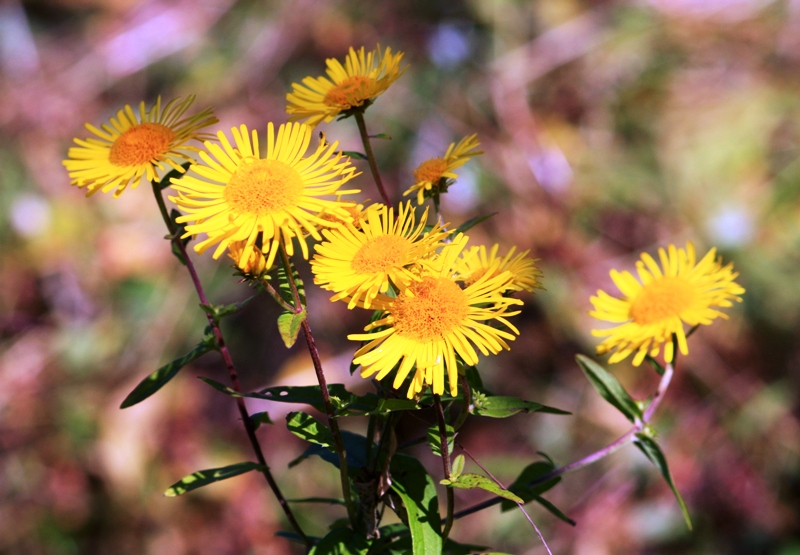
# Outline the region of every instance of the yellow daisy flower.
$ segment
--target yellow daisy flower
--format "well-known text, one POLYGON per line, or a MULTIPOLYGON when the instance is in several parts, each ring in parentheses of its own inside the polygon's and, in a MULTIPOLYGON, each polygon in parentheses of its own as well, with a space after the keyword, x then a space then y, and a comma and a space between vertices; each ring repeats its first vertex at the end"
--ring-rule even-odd
POLYGON ((87 197, 99 190, 107 192, 115 188, 114 197, 119 197, 129 184, 135 189, 144 175, 149 182, 157 179, 157 170, 164 172, 167 166, 183 173, 182 163, 193 160, 186 153, 200 150, 184 144, 193 139, 203 140, 209 136, 197 133, 199 129, 217 122, 210 107, 191 117, 181 118, 196 98, 192 95, 182 100, 178 98, 171 100, 162 110, 161 97, 148 112, 143 101, 140 105, 138 117, 129 104, 118 111, 115 117, 110 118, 109 124, 102 124, 101 129, 86 123, 86 129, 96 136, 84 140, 74 139, 78 147, 69 148, 68 159, 63 161, 73 185, 87 188, 87 197))
POLYGON ((321 239, 316 226, 335 226, 339 224, 320 219, 317 214, 323 210, 346 217, 347 213, 339 207, 337 201, 320 198, 327 195, 345 195, 360 192, 356 190, 342 191, 338 188, 357 175, 348 158, 337 152, 338 143, 328 144, 323 140, 312 154, 305 156, 313 133, 311 127, 301 124, 280 125, 276 138, 273 123, 268 123, 266 157, 260 156, 258 133, 253 129, 251 138, 245 125, 232 129, 236 149, 223 132, 217 133, 221 146, 208 141, 204 143, 207 151, 199 152, 203 163, 192 165, 191 173, 172 181, 172 187, 179 194, 168 198, 187 214, 176 219, 177 223, 194 222, 186 226, 186 236, 205 233, 208 237, 194 246, 195 252, 202 253, 213 245, 218 245, 212 257, 217 258, 235 241, 244 241, 238 264, 240 268, 248 261, 260 236, 267 268, 272 266, 282 239, 289 255, 293 254, 292 238, 297 237, 304 257, 308 259, 308 248, 304 232, 316 239, 321 239))
POLYGON ((252 249, 248 258, 244 259, 242 255, 244 249, 246 245, 246 241, 242 240, 231 243, 228 247, 228 255, 234 262, 239 270, 244 274, 255 277, 260 276, 269 269, 266 263, 266 259, 261 249, 256 247, 252 249))
POLYGON ((306 77, 301 84, 292 83, 293 92, 286 95, 288 103, 286 110, 291 116, 289 121, 306 120, 307 124, 314 126, 322 121, 329 122, 341 113, 356 108, 368 106, 375 98, 384 92, 406 70, 399 67, 404 54, 400 52, 393 54, 388 46, 382 54, 379 47, 367 53, 363 46, 357 51, 351 47, 343 65, 336 59, 326 59, 328 77, 306 77))
POLYGON ((457 354, 468 365, 477 365, 478 359, 473 343, 485 356, 509 348, 507 341, 513 340, 520 333, 505 317, 516 315, 518 311, 508 312, 509 306, 523 304, 519 300, 502 296, 511 275, 507 271, 496 276, 489 272, 463 290, 452 278, 458 257, 466 245, 468 238, 460 233, 452 242, 444 246, 440 254, 441 270, 424 272, 419 281, 413 281, 394 298, 380 295, 371 304, 385 313, 382 318, 368 325, 364 330, 369 333, 348 335, 348 339, 368 342, 355 353, 354 363, 362 366, 361 377, 368 377, 377 373, 377 379, 382 379, 400 364, 392 386, 398 389, 412 370, 417 368, 406 395, 410 398, 422 391, 425 384, 431 385, 435 394, 444 393, 444 377, 447 373, 450 394, 457 395, 457 354), (492 321, 498 322, 514 333, 487 325, 492 321))
POLYGON ((415 184, 402 194, 406 196, 413 193, 417 194, 418 204, 423 204, 425 197, 438 193, 444 193, 454 180, 458 177, 454 170, 463 165, 473 157, 484 153, 475 150, 480 144, 477 138, 477 133, 461 139, 458 143, 451 143, 443 157, 429 159, 419 165, 414 171, 415 184))
POLYGON ((351 224, 357 229, 361 229, 363 223, 367 217, 367 213, 376 210, 382 209, 385 205, 378 203, 371 204, 366 209, 364 203, 348 202, 341 202, 338 206, 347 213, 347 217, 343 217, 339 214, 331 213, 324 211, 318 215, 320 219, 340 224, 351 224))
POLYGON ((512 247, 505 257, 498 258, 497 253, 500 245, 495 244, 488 253, 485 246, 475 246, 465 252, 459 261, 457 272, 458 279, 469 285, 481 278, 492 267, 497 275, 508 270, 512 277, 508 284, 508 290, 532 292, 536 289, 541 289, 540 279, 542 275, 536 265, 536 260, 527 257, 529 250, 514 256, 516 247, 512 247), (499 261, 499 265, 495 262, 499 261))
POLYGON ((607 337, 597 348, 598 355, 617 349, 608 362, 616 363, 636 352, 633 361, 634 366, 640 365, 646 355, 657 356, 663 343, 665 362, 672 362, 674 357, 672 335, 676 334, 680 352, 686 356, 688 349, 684 325, 694 326, 699 324, 708 325, 717 317, 727 318, 717 307, 731 307, 733 300, 738 301, 745 290, 733 280, 739 275, 733 271, 732 264, 722 267, 721 259, 715 259, 716 249, 712 249, 697 263, 693 244, 689 241, 685 250, 670 245, 667 250, 659 249, 661 268, 649 254, 643 253, 636 265, 639 281, 629 272, 610 271, 610 276, 623 295, 623 299, 614 298, 600 290, 590 300, 596 309, 589 314, 598 319, 616 324, 614 328, 591 331, 595 337, 607 337))
POLYGON ((337 293, 330 300, 349 300, 348 308, 359 306, 370 308, 372 302, 379 293, 385 293, 391 284, 397 287, 406 287, 410 282, 421 279, 413 272, 418 268, 426 256, 433 254, 448 233, 438 224, 424 234, 428 213, 427 209, 416 227, 414 211, 410 202, 399 206, 396 219, 393 207, 388 209, 383 205, 376 209, 369 209, 360 231, 351 224, 334 230, 324 230, 322 233, 326 240, 315 247, 316 254, 310 263, 315 283, 327 290, 337 293))

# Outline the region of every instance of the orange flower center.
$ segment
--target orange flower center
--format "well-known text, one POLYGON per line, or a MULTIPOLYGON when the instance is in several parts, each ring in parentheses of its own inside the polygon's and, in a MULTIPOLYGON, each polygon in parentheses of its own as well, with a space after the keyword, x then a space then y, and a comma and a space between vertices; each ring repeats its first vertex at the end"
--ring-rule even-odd
POLYGON ((429 182, 435 184, 441 178, 443 173, 447 170, 447 161, 441 158, 434 158, 424 162, 413 172, 416 182, 429 182))
POLYGON ((167 126, 157 123, 144 122, 134 126, 126 130, 116 139, 111 147, 109 155, 109 162, 116 166, 133 166, 146 163, 163 155, 168 151, 172 142, 175 138, 175 132, 167 126))
POLYGON ((680 316, 683 311, 691 307, 695 297, 695 290, 686 279, 678 277, 661 277, 644 286, 633 301, 630 310, 630 317, 639 325, 653 324, 669 318, 680 316))
POLYGON ((297 204, 304 191, 304 183, 299 173, 292 167, 278 160, 258 159, 245 159, 232 176, 224 191, 224 199, 232 209, 240 213, 246 213, 258 216, 263 216, 271 214, 297 204))
POLYGON ((351 263, 351 267, 357 274, 368 274, 387 271, 402 266, 412 242, 405 237, 394 235, 381 235, 373 238, 366 242, 356 253, 351 263))
POLYGON ((346 110, 353 107, 362 105, 364 101, 371 98, 375 80, 370 77, 356 75, 348 78, 335 86, 324 95, 323 103, 327 106, 346 110))
POLYGON ((420 282, 414 282, 408 287, 414 296, 405 294, 398 297, 392 305, 391 312, 396 321, 394 325, 397 333, 404 337, 421 342, 436 340, 451 332, 465 320, 468 314, 469 306, 466 294, 454 281, 443 277, 426 277, 420 282))

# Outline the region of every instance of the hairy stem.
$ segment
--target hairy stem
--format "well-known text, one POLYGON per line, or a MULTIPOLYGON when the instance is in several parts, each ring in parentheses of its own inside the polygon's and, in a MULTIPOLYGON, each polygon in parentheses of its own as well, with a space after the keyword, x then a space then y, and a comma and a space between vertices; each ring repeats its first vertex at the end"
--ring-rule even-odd
MULTIPOLYGON (((355 528, 357 524, 356 513, 350 490, 350 483, 346 452, 340 431, 322 367, 320 357, 308 322, 305 318, 301 325, 317 378, 322 396, 328 423, 334 438, 334 446, 339 459, 342 491, 351 525, 355 528)), ((290 261, 284 245, 281 242, 280 249, 281 257, 292 292, 295 304, 294 310, 299 313, 303 308, 292 270, 290 261)))
POLYGON ((385 204, 391 209, 392 203, 385 190, 379 173, 375 157, 371 145, 364 118, 362 111, 356 111, 354 115, 358 126, 364 148, 373 177, 380 194, 385 204))
MULTIPOLYGON (((452 473, 447 434, 446 423, 440 397, 438 394, 433 394, 435 410, 440 434, 441 453, 444 475, 445 479, 449 479, 452 473)), ((453 488, 449 486, 446 488, 447 500, 447 514, 445 524, 442 533, 442 541, 445 542, 453 525, 454 517, 454 495, 453 488)))
MULTIPOLYGON (((287 501, 270 471, 258 439, 255 433, 255 428, 250 418, 243 398, 237 397, 235 400, 247 435, 258 462, 262 467, 261 471, 282 508, 291 526, 307 546, 311 546, 312 542, 303 531, 296 519, 287 501)), ((180 251, 200 301, 204 306, 209 304, 204 290, 193 263, 180 236, 177 228, 169 215, 158 183, 152 182, 153 192, 163 219, 170 233, 170 240, 180 251)), ((211 314, 207 314, 209 324, 214 334, 217 345, 227 368, 232 387, 236 392, 241 393, 241 388, 238 375, 218 323, 211 314)))

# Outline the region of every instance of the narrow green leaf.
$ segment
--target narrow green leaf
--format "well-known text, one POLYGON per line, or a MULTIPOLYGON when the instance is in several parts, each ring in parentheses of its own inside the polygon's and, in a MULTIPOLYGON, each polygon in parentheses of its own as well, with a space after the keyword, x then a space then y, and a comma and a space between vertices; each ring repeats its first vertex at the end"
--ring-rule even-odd
MULTIPOLYGON (((508 489, 521 498, 525 504, 532 500, 537 496, 554 487, 562 479, 557 476, 542 482, 531 485, 532 482, 536 482, 542 477, 553 471, 554 467, 550 461, 537 461, 525 467, 508 489)), ((505 501, 500 505, 503 512, 516 508, 516 505, 510 502, 505 501)))
POLYGON ((322 503, 336 505, 343 505, 345 504, 344 500, 340 499, 333 498, 315 497, 308 497, 310 498, 292 499, 287 499, 288 502, 293 503, 322 503))
POLYGON ((339 527, 332 530, 313 547, 308 555, 365 555, 369 549, 371 542, 362 535, 349 528, 343 527, 339 527))
POLYGON ((391 461, 392 489, 402 500, 411 534, 413 555, 430 554, 438 554, 442 552, 441 522, 435 484, 422 465, 417 459, 403 454, 395 454, 391 461))
MULTIPOLYGON (((198 378, 220 392, 233 397, 243 397, 290 403, 307 404, 324 413, 325 407, 319 386, 298 386, 294 387, 284 386, 278 386, 264 389, 258 392, 240 393, 212 379, 204 377, 198 378)), ((339 404, 352 404, 358 405, 360 398, 347 391, 343 384, 328 384, 329 393, 332 399, 336 399, 339 404)))
POLYGON ((287 427, 292 433, 304 440, 332 450, 334 445, 334 438, 329 428, 312 416, 303 412, 290 412, 286 417, 287 427))
POLYGON ((553 504, 549 501, 542 497, 537 495, 533 500, 541 505, 552 514, 561 520, 573 526, 577 524, 574 520, 570 518, 553 504))
POLYGON ((663 376, 665 372, 665 368, 654 358, 646 354, 645 359, 653 368, 659 375, 663 376))
POLYGON ((467 221, 463 223, 454 230, 452 234, 454 236, 459 233, 463 233, 475 226, 485 221, 498 214, 497 211, 493 213, 474 217, 467 221))
MULTIPOLYGON (((176 234, 180 239, 185 233, 186 223, 177 223, 176 218, 180 217, 181 213, 176 209, 172 209, 170 213, 170 218, 176 230, 176 234)), ((171 241, 171 247, 173 255, 178 259, 181 264, 186 265, 186 262, 181 251, 175 241, 171 241)), ((185 247, 191 241, 191 235, 179 240, 185 247)), ((168 235, 167 238, 172 239, 168 235)))
MULTIPOLYGON (((441 440, 440 432, 437 424, 427 429, 426 435, 430 447, 434 455, 438 457, 442 457, 441 440)), ((448 446, 448 453, 451 454, 453 453, 455 433, 453 427, 449 425, 446 425, 446 434, 448 446)))
POLYGON ((688 509, 673 480, 665 457, 660 447, 653 439, 642 433, 639 433, 634 443, 645 455, 650 461, 654 463, 671 489, 678 503, 687 525, 690 530, 692 530, 692 524, 688 509))
POLYGON ((369 135, 370 138, 374 138, 390 140, 393 138, 391 136, 385 133, 380 133, 373 135, 369 135))
POLYGON ((250 419, 253 424, 254 429, 258 429, 261 424, 274 424, 267 412, 258 412, 250 415, 250 419))
MULTIPOLYGON (((347 456, 348 468, 352 476, 355 475, 366 465, 366 449, 367 441, 365 437, 345 430, 340 432, 347 456)), ((318 456, 327 462, 339 469, 339 462, 338 455, 328 448, 316 444, 312 444, 298 457, 289 463, 290 468, 296 466, 311 456, 318 456)), ((373 453, 376 452, 377 447, 373 444, 373 453)), ((381 459, 376 466, 381 467, 381 459)))
POLYGON ((602 397, 626 416, 632 423, 642 419, 642 412, 640 408, 625 390, 618 380, 611 374, 593 360, 583 355, 577 355, 576 359, 591 383, 602 397))
MULTIPOLYGON (((295 301, 291 285, 288 279, 286 271, 283 265, 280 265, 277 270, 278 286, 278 291, 283 300, 292 306, 295 306, 295 301)), ((302 305, 305 306, 306 302, 304 286, 303 282, 290 257, 289 262, 294 280, 302 305)))
POLYGON ((281 337, 287 348, 291 348, 295 343, 302 324, 306 319, 307 314, 304 308, 300 313, 290 312, 285 312, 278 317, 278 329, 281 337))
POLYGON ((570 413, 559 409, 509 396, 488 396, 481 393, 476 393, 473 397, 473 409, 472 414, 494 418, 506 418, 522 412, 542 412, 554 414, 570 414, 570 413))
POLYGON ((121 410, 130 407, 139 403, 155 393, 168 382, 186 365, 208 352, 216 349, 216 342, 211 330, 207 327, 206 334, 201 342, 191 351, 185 355, 161 367, 143 380, 129 393, 120 406, 121 410))
POLYGON ((448 539, 445 543, 443 553, 449 555, 472 555, 478 553, 485 553, 488 548, 484 546, 458 543, 448 538, 448 539))
POLYGON ((222 318, 236 313, 240 311, 257 296, 254 295, 244 300, 239 302, 226 305, 200 304, 202 310, 211 316, 215 322, 219 322, 222 318))
POLYGON ((264 471, 265 467, 253 462, 245 462, 231 465, 224 467, 198 471, 183 478, 171 486, 164 494, 166 497, 174 497, 215 482, 223 480, 248 472, 255 470, 264 471))
POLYGON ((171 181, 174 177, 176 179, 184 175, 185 173, 192 164, 192 162, 187 162, 181 165, 184 171, 183 172, 173 169, 164 176, 159 183, 158 187, 162 191, 171 185, 171 181))
MULTIPOLYGON (((290 531, 279 531, 274 533, 275 536, 281 537, 297 543, 305 545, 306 543, 305 539, 298 534, 294 532, 290 531)), ((313 542, 317 542, 321 540, 321 538, 314 536, 307 535, 308 539, 313 542)))
MULTIPOLYGON (((465 370, 464 370, 466 379, 474 396, 477 393, 483 393, 484 395, 491 396, 491 395, 485 388, 479 373, 475 366, 468 366, 464 363, 465 370)), ((463 365, 463 363, 459 356, 458 358, 463 365)))
POLYGON ((524 501, 512 492, 502 488, 490 478, 480 475, 471 473, 463 474, 452 480, 442 480, 440 483, 461 489, 482 489, 519 504, 524 501))
POLYGON ((354 151, 342 151, 342 154, 351 158, 363 160, 368 160, 368 157, 364 154, 360 152, 354 151))

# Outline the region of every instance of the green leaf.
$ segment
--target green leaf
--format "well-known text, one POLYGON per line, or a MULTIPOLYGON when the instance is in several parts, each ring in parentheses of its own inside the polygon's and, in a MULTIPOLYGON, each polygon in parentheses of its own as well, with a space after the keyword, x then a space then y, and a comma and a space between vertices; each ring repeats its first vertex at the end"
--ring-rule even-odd
POLYGON ((176 179, 184 175, 185 173, 192 164, 192 162, 187 162, 182 164, 183 172, 173 169, 164 176, 158 184, 159 190, 163 190, 171 185, 171 181, 174 177, 176 179))
MULTIPOLYGON (((257 392, 245 393, 240 393, 212 379, 204 377, 198 378, 220 392, 233 397, 243 397, 290 403, 307 404, 312 406, 321 412, 325 412, 325 407, 319 386, 298 386, 294 387, 282 386, 267 388, 257 392)), ((346 390, 343 384, 328 384, 328 389, 332 399, 336 398, 341 402, 356 402, 359 398, 346 390)))
POLYGON ((287 502, 294 503, 322 503, 334 505, 345 505, 344 500, 340 499, 333 498, 317 497, 308 497, 310 498, 291 499, 287 499, 287 502))
POLYGON ((452 234, 454 236, 459 233, 463 233, 475 226, 485 221, 498 214, 497 211, 493 213, 474 217, 467 221, 463 223, 454 230, 452 234))
POLYGON ((488 548, 484 546, 464 544, 457 543, 449 538, 445 543, 443 553, 450 555, 472 555, 476 553, 485 553, 488 548))
POLYGON ((279 316, 277 321, 279 333, 287 348, 291 348, 295 343, 302 324, 306 319, 307 314, 305 309, 298 313, 292 312, 285 312, 279 316))
POLYGON ((502 488, 495 482, 489 478, 484 476, 472 473, 468 473, 461 475, 454 479, 445 479, 440 482, 441 484, 462 489, 482 489, 519 504, 524 501, 512 492, 502 488))
POLYGON ((438 554, 442 552, 441 521, 435 484, 422 465, 417 459, 403 454, 395 454, 391 461, 390 469, 392 477, 392 489, 402 500, 411 534, 412 551, 414 555, 438 554))
MULTIPOLYGON (((543 482, 537 481, 543 476, 553 471, 554 467, 552 463, 548 461, 538 461, 526 466, 508 489, 518 496, 526 503, 532 500, 539 495, 550 489, 560 482, 561 478, 557 476, 551 478, 543 482), (531 485, 532 482, 538 482, 531 485)), ((500 507, 503 512, 516 508, 516 505, 510 502, 504 501, 500 507)))
POLYGON ((482 393, 486 395, 492 395, 485 388, 479 373, 475 366, 465 366, 464 373, 473 395, 477 393, 482 393))
MULTIPOLYGON (((305 545, 306 543, 305 539, 295 532, 291 531, 279 531, 274 533, 275 536, 281 537, 297 543, 305 545)), ((313 542, 317 542, 322 539, 315 536, 307 535, 307 538, 313 542)))
MULTIPOLYGON (((277 270, 278 288, 278 292, 283 300, 292 306, 296 306, 291 284, 288 279, 286 271, 283 265, 280 265, 277 270)), ((303 282, 290 257, 289 262, 294 280, 302 305, 305 306, 306 302, 304 287, 303 282)))
POLYGON ((253 424, 255 430, 257 430, 261 424, 274 424, 267 412, 258 412, 250 415, 250 419, 253 424))
POLYGON ((542 497, 537 495, 533 500, 540 504, 552 514, 558 518, 572 526, 576 526, 576 521, 570 518, 559 509, 553 504, 549 501, 542 497))
POLYGON ((645 359, 653 368, 659 375, 664 376, 665 368, 654 358, 646 354, 645 359))
POLYGON ((354 151, 342 151, 342 154, 351 158, 356 159, 364 160, 368 160, 368 157, 364 154, 360 152, 354 151))
POLYGON ((339 527, 332 530, 313 547, 308 555, 365 555, 369 549, 371 542, 362 535, 349 528, 339 527))
POLYGON ((224 467, 198 471, 183 478, 171 486, 164 494, 166 497, 174 497, 215 482, 223 480, 248 472, 255 470, 263 471, 266 467, 253 462, 245 462, 231 465, 224 467))
POLYGON ((581 355, 577 355, 576 360, 583 370, 592 384, 601 396, 626 416, 630 421, 634 423, 642 418, 642 412, 640 408, 636 403, 629 395, 617 379, 597 363, 588 357, 581 355))
POLYGON ((650 461, 654 463, 671 489, 679 505, 689 530, 692 530, 692 524, 688 509, 673 480, 667 462, 666 458, 658 444, 650 437, 642 433, 637 433, 634 443, 645 455, 650 461))
POLYGON ((208 326, 202 341, 191 351, 185 355, 161 367, 139 383, 124 400, 120 406, 121 410, 130 407, 139 403, 155 393, 168 382, 186 365, 208 352, 217 348, 216 339, 208 326))
MULTIPOLYGON (((186 265, 186 261, 184 259, 183 254, 178 246, 177 241, 180 241, 185 248, 191 240, 191 236, 186 237, 181 239, 181 237, 185 234, 186 223, 177 223, 176 218, 180 217, 181 213, 176 209, 172 209, 170 213, 170 219, 176 231, 177 240, 171 240, 171 247, 173 255, 178 259, 181 264, 186 265)), ((170 236, 167 236, 168 239, 174 239, 170 236)))
MULTIPOLYGON (((366 451, 367 439, 363 436, 345 430, 341 430, 340 434, 346 451, 348 467, 351 475, 356 475, 366 464, 366 451)), ((288 466, 291 468, 299 464, 311 456, 318 456, 327 462, 339 469, 339 462, 338 455, 328 448, 316 444, 312 444, 298 457, 290 462, 288 466)), ((373 453, 376 452, 377 447, 373 444, 373 453)), ((377 466, 382 468, 380 459, 377 466)))
POLYGON ((370 138, 374 138, 390 140, 393 138, 391 136, 385 133, 380 133, 373 135, 369 135, 370 138))
POLYGON ((200 306, 203 311, 210 315, 215 322, 219 322, 224 317, 237 313, 253 300, 257 296, 253 295, 245 300, 227 305, 200 304, 200 306))
POLYGON ((303 412, 291 412, 286 416, 287 426, 289 431, 304 440, 327 448, 333 451, 334 445, 334 438, 331 430, 311 415, 303 412))
MULTIPOLYGON (((434 455, 438 457, 442 456, 440 431, 438 425, 434 425, 427 429, 426 435, 430 447, 434 455)), ((449 454, 453 454, 454 440, 455 435, 453 427, 449 425, 446 425, 446 432, 448 452, 449 454)))
POLYGON ((543 405, 539 403, 523 400, 515 397, 503 396, 487 396, 477 392, 473 397, 473 407, 472 414, 494 418, 506 418, 521 412, 542 412, 556 414, 571 414, 556 408, 543 405))
POLYGON ((451 479, 455 479, 462 474, 465 464, 465 459, 464 455, 458 455, 455 459, 452 466, 451 473, 451 479))

